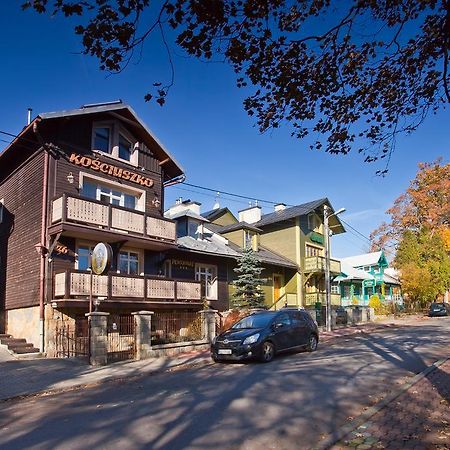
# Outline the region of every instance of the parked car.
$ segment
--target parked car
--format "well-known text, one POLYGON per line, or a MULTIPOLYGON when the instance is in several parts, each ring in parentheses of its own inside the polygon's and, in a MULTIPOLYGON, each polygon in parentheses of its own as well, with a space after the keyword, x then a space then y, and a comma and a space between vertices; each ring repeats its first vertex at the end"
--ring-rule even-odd
POLYGON ((276 354, 288 350, 303 349, 314 352, 317 348, 319 339, 319 332, 316 324, 309 314, 305 310, 289 309, 285 308, 279 311, 264 311, 256 312, 239 320, 230 329, 223 332, 214 339, 211 345, 211 356, 214 361, 257 359, 263 362, 270 362, 276 354))
POLYGON ((440 316, 446 316, 450 315, 450 305, 447 303, 443 302, 443 303, 434 302, 430 304, 429 314, 427 314, 431 317, 440 316))

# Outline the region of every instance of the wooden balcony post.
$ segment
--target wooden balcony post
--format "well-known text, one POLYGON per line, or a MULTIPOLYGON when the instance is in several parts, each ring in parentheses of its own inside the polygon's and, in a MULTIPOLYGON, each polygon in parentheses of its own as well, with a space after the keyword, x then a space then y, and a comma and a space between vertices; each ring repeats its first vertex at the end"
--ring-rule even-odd
POLYGON ((64 222, 68 221, 67 220, 67 194, 65 193, 63 194, 62 207, 62 217, 61 221, 64 222))
POLYGON ((112 205, 110 204, 108 204, 108 229, 109 231, 112 227, 112 205))
POLYGON ((65 273, 65 291, 64 298, 70 298, 71 294, 70 290, 71 284, 71 274, 70 270, 66 270, 65 273))
POLYGON ((177 292, 178 288, 178 281, 175 281, 174 284, 174 300, 176 303, 178 296, 177 292))

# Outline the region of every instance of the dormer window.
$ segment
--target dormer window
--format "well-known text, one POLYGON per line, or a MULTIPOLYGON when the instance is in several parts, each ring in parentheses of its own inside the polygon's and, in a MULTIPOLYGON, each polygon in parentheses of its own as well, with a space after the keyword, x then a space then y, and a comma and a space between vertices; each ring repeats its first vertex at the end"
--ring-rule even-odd
POLYGON ((109 155, 114 158, 128 162, 134 165, 138 165, 138 157, 137 142, 119 123, 113 122, 98 122, 93 125, 92 145, 92 149, 109 155))

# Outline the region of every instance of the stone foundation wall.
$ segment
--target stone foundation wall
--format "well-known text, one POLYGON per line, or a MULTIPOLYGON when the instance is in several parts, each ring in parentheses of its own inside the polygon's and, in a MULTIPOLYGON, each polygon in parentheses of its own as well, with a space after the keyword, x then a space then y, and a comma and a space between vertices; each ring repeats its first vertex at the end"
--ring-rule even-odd
POLYGON ((39 306, 16 309, 6 311, 6 333, 13 335, 16 338, 25 338, 28 343, 32 343, 38 349, 40 344, 39 315, 39 306))
POLYGON ((49 305, 45 305, 45 352, 47 357, 57 357, 57 351, 56 346, 57 332, 64 326, 68 326, 70 330, 74 330, 75 324, 75 319, 55 309, 49 305))

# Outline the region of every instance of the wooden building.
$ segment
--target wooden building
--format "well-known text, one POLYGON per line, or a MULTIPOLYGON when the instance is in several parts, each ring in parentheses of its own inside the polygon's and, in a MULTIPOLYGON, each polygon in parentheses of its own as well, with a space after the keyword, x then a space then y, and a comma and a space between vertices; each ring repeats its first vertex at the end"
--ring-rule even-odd
POLYGON ((119 314, 144 309, 169 311, 178 308, 195 312, 203 307, 200 280, 177 278, 177 272, 173 270, 173 277, 164 277, 165 253, 177 248, 176 223, 163 216, 164 186, 182 180, 184 170, 155 137, 130 107, 120 102, 87 105, 78 109, 38 115, 0 155, 0 201, 1 205, 0 242, 0 331, 28 340, 43 350, 51 346, 52 332, 51 325, 56 317, 71 321, 84 320, 90 291, 89 253, 97 242, 108 242, 114 253, 112 270, 105 276, 93 276, 93 294, 101 310, 119 314))

